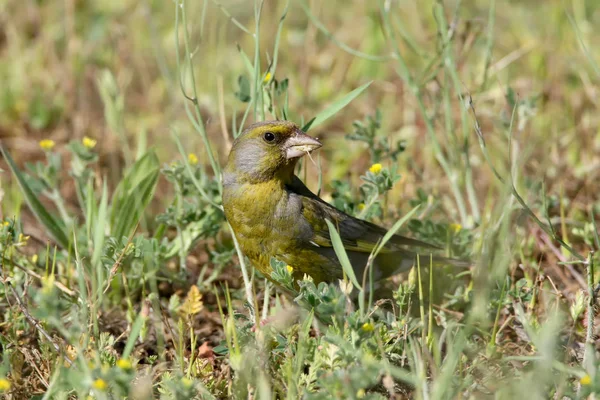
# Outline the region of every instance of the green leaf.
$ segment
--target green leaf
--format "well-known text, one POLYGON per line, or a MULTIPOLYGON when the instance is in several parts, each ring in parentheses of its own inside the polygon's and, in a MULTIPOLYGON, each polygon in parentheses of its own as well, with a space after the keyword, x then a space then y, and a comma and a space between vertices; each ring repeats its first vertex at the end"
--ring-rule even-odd
POLYGON ((373 252, 373 258, 377 256, 380 251, 391 238, 400 228, 405 223, 406 223, 420 207, 420 203, 411 210, 411 211, 406 214, 400 219, 389 229, 373 252))
POLYGON ((147 318, 144 314, 140 313, 136 318, 133 324, 126 343, 122 356, 123 360, 128 358, 133 350, 135 344, 138 339, 147 318))
POLYGON ((330 236, 334 250, 343 269, 345 273, 353 284, 358 290, 362 290, 362 288, 359 284, 356 278, 354 271, 347 254, 342 242, 341 238, 335 226, 332 222, 327 219, 325 219, 329 229, 330 236))
POLYGON ((134 163, 126 175, 119 184, 112 198, 110 222, 111 230, 111 234, 117 238, 128 237, 139 221, 142 216, 143 212, 149 203, 154 193, 159 174, 159 161, 154 151, 150 151, 134 163))
POLYGON ((104 180, 103 190, 99 208, 97 212, 96 218, 97 218, 96 222, 93 226, 93 240, 94 248, 92 258, 92 265, 97 265, 100 260, 104 246, 105 238, 105 231, 107 219, 107 210, 108 196, 107 189, 106 180, 104 180))
POLYGON ((251 99, 251 95, 250 93, 251 89, 249 80, 243 75, 240 75, 238 78, 239 91, 238 91, 234 93, 237 98, 241 101, 246 103, 250 101, 251 99))
POLYGON ((345 107, 353 100, 361 94, 372 82, 371 81, 355 89, 341 98, 337 100, 319 113, 307 124, 303 127, 303 131, 307 131, 309 128, 313 128, 319 125, 334 115, 345 107))
POLYGON ((69 244, 68 237, 62 224, 61 224, 47 211, 45 206, 39 201, 38 197, 33 191, 27 182, 25 177, 18 168, 9 153, 0 145, 0 150, 9 167, 16 178, 29 207, 38 220, 46 229, 52 238, 64 249, 69 249, 69 244))

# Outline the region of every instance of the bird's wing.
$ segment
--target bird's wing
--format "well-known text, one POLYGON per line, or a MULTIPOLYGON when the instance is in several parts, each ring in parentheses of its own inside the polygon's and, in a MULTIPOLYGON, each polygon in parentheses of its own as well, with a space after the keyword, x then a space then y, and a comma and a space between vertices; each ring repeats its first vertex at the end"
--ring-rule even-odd
MULTIPOLYGON (((370 253, 387 232, 385 229, 369 222, 355 218, 346 214, 325 202, 309 190, 296 176, 294 180, 287 188, 301 197, 303 218, 311 225, 313 233, 311 240, 312 244, 323 247, 332 247, 329 230, 325 220, 329 219, 337 228, 346 250, 370 253)), ((388 252, 399 250, 406 246, 433 248, 438 248, 428 243, 394 234, 381 251, 388 252)))

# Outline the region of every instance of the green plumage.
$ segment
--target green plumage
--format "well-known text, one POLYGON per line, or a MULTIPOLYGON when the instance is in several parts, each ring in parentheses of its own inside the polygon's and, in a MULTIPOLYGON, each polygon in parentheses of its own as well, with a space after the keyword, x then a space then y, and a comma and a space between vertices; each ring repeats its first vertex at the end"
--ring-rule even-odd
MULTIPOLYGON (((302 132, 295 124, 285 121, 270 121, 251 125, 234 142, 223 176, 223 203, 226 216, 234 231, 243 252, 250 260, 254 267, 270 278, 271 272, 270 260, 273 256, 293 267, 295 277, 299 279, 305 274, 311 276, 315 282, 331 282, 342 278, 343 272, 333 249, 325 219, 329 219, 338 229, 347 253, 357 276, 362 277, 370 253, 386 232, 384 228, 350 216, 336 209, 312 193, 294 174, 294 167, 302 154, 320 147, 320 143, 302 132)), ((435 249, 432 245, 395 234, 374 262, 374 279, 379 280, 409 269, 414 265, 417 254, 408 248, 417 247, 435 249)), ((435 257, 436 263, 464 264, 459 261, 435 257)), ((423 255, 429 260, 429 253, 425 251, 423 255)))

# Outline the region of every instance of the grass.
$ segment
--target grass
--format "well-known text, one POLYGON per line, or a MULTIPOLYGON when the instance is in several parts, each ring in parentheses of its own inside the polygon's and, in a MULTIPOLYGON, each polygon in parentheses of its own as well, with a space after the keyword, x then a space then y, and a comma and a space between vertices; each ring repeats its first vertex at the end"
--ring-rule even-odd
MULTIPOLYGON (((596 218, 600 211, 597 180, 600 122, 598 118, 598 6, 592 1, 550 2, 373 2, 257 1, 74 3, 19 3, 7 0, 0 7, 0 135, 3 152, 0 161, 0 311, 0 390, 6 398, 402 398, 433 399, 471 397, 594 398, 600 391, 595 317, 599 239, 596 218), (222 214, 220 172, 232 142, 251 121, 276 118, 293 120, 324 141, 324 148, 301 164, 298 174, 314 192, 344 211, 441 246, 445 256, 468 257, 475 261, 467 271, 441 267, 431 274, 429 259, 387 283, 389 300, 377 301, 368 275, 355 277, 350 267, 345 280, 328 285, 303 280, 294 285, 293 268, 272 259, 274 286, 246 263, 222 214)), ((331 233, 339 258, 344 261, 344 251, 331 233)))

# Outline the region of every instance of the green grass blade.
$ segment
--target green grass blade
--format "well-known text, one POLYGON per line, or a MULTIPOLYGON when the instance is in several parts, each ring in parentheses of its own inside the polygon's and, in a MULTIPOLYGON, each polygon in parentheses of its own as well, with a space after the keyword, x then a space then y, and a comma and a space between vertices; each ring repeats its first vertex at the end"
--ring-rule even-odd
POLYGON ((106 181, 104 181, 102 197, 100 203, 97 213, 97 220, 93 227, 93 242, 94 248, 92 258, 92 265, 96 266, 99 261, 102 254, 102 250, 104 246, 106 225, 107 217, 108 199, 108 195, 106 181))
POLYGON ((125 359, 129 358, 130 355, 133 350, 135 344, 143 327, 145 321, 147 317, 141 312, 136 318, 133 324, 121 358, 125 359))
POLYGON ((339 99, 334 102, 314 117, 314 119, 304 126, 302 130, 306 132, 309 128, 313 128, 321 124, 344 108, 353 100, 369 87, 372 82, 371 80, 365 84, 355 89, 339 99))
POLYGON ((94 193, 93 180, 89 179, 85 187, 85 195, 82 197, 85 198, 85 215, 86 235, 91 238, 91 233, 93 228, 94 222, 97 217, 98 207, 96 199, 94 193))
POLYGON ((128 237, 142 216, 143 212, 149 203, 154 193, 159 174, 160 167, 158 159, 154 152, 150 151, 134 163, 129 171, 118 185, 113 196, 111 207, 111 232, 113 236, 120 238, 124 236, 128 237))
POLYGON ((415 213, 420 207, 420 204, 419 204, 397 221, 387 232, 379 243, 374 252, 374 258, 385 245, 397 232, 415 213))
POLYGON ((333 246, 335 252, 345 273, 356 288, 362 291, 362 287, 359 284, 357 280, 353 269, 345 249, 342 242, 341 238, 335 226, 332 222, 327 219, 325 219, 329 229, 330 236, 333 246))
POLYGON ((67 249, 69 245, 67 235, 63 227, 46 209, 46 208, 39 200, 37 195, 36 195, 28 184, 24 176, 18 168, 9 153, 0 145, 0 151, 16 179, 20 188, 30 209, 38 220, 46 229, 50 235, 63 249, 67 249))

